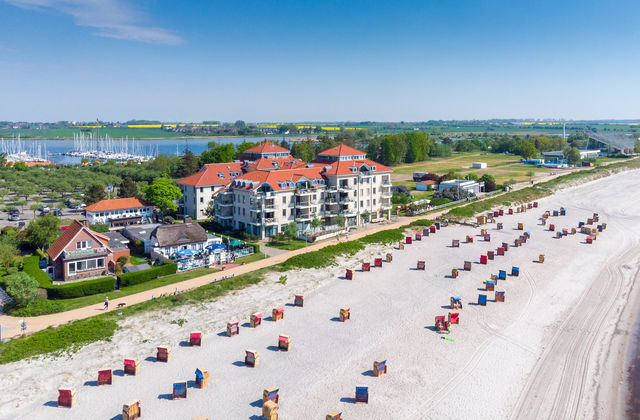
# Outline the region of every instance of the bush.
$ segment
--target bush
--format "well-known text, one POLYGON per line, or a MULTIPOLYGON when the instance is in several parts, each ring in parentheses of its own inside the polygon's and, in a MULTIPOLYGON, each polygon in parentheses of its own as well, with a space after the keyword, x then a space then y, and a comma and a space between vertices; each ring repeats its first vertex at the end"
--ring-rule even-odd
POLYGON ((317 251, 309 252, 291 257, 280 265, 284 272, 289 269, 306 268, 321 268, 329 266, 335 263, 335 258, 340 255, 352 255, 364 249, 364 245, 359 241, 351 241, 325 247, 317 251))
POLYGON ((434 222, 433 220, 425 219, 419 219, 409 223, 409 226, 424 226, 428 227, 432 225, 434 222))
POLYGON ((142 283, 164 276, 177 273, 177 265, 174 263, 165 263, 165 264, 157 266, 147 270, 137 272, 125 273, 118 276, 118 278, 122 286, 129 286, 142 283))
POLYGON ((38 281, 31 276, 24 272, 16 272, 18 273, 10 274, 3 279, 6 286, 6 292, 11 296, 18 307, 24 307, 31 301, 38 297, 39 293, 38 287, 39 285, 38 281))
POLYGON ((109 232, 109 226, 105 224, 95 224, 90 226, 90 229, 96 232, 101 233, 105 233, 109 232))
POLYGON ((3 310, 9 315, 17 317, 27 317, 38 316, 61 312, 64 310, 64 304, 56 300, 38 299, 30 302, 26 307, 20 308, 13 302, 3 307, 3 310))
POLYGON ((115 277, 106 277, 102 278, 57 286, 50 286, 47 291, 48 299, 68 299, 92 295, 100 293, 110 292, 115 290, 115 277))
POLYGON ((389 244, 394 243, 400 241, 405 237, 401 229, 387 229, 366 236, 360 239, 359 241, 364 244, 389 244))

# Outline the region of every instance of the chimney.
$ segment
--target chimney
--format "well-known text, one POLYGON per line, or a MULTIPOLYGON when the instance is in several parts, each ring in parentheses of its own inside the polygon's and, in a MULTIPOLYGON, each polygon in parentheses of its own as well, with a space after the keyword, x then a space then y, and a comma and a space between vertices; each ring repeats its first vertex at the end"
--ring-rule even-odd
POLYGON ((86 228, 90 228, 90 226, 89 221, 85 219, 83 222, 83 224, 86 228))

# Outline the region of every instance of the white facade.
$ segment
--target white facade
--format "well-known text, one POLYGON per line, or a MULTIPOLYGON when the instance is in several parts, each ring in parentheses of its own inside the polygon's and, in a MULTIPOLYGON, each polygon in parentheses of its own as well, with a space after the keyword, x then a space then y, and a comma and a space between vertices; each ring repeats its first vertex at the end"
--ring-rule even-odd
POLYGON ((438 187, 439 192, 456 186, 465 191, 473 193, 476 195, 478 195, 480 191, 480 183, 475 181, 454 179, 456 180, 449 180, 441 182, 438 187))
POLYGON ((472 168, 477 169, 483 169, 487 168, 487 164, 484 162, 473 162, 472 164, 472 168))
POLYGON ((149 206, 144 207, 136 207, 113 210, 97 211, 93 212, 86 209, 85 214, 87 219, 91 225, 98 224, 105 224, 109 226, 119 225, 119 221, 123 222, 128 221, 133 222, 126 224, 150 223, 153 219, 153 207, 149 206))

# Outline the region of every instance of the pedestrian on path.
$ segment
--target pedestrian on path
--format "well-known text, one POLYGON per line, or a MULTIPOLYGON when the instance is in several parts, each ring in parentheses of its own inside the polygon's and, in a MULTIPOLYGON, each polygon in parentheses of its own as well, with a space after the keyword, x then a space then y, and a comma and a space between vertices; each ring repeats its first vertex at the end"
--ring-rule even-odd
POLYGON ((345 238, 347 242, 349 239, 349 234, 348 231, 345 235, 345 238))
POLYGON ((109 302, 109 300, 107 296, 105 299, 104 306, 103 310, 108 310, 109 302))

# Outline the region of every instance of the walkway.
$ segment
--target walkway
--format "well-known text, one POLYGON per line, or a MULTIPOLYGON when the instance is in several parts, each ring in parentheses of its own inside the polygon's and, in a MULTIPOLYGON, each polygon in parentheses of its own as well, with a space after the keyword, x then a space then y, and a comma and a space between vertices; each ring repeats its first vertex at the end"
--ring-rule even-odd
MULTIPOLYGON (((118 303, 124 303, 129 306, 152 299, 152 297, 195 288, 208 284, 221 277, 232 275, 236 276, 281 263, 293 256, 320 249, 330 244, 334 240, 328 240, 316 243, 300 249, 281 253, 273 257, 226 269, 222 272, 211 273, 203 276, 119 298, 110 301, 110 311, 116 310, 118 303)), ((75 320, 87 318, 104 312, 103 303, 99 303, 65 312, 35 317, 24 318, 27 323, 27 333, 33 333, 52 326, 57 326, 75 320)), ((450 210, 446 208, 438 212, 428 213, 413 217, 400 217, 394 222, 387 222, 376 225, 369 225, 365 228, 349 234, 350 241, 382 230, 397 228, 414 220, 428 217, 433 219, 450 210)), ((11 331, 21 331, 17 328, 19 318, 0 314, 0 325, 5 329, 15 329, 11 331)), ((562 172, 537 180, 535 184, 564 175, 567 172, 562 172)), ((512 190, 517 190, 530 186, 529 182, 514 185, 512 190)), ((496 194, 485 198, 493 198, 500 194, 496 194)), ((340 240, 344 242, 344 237, 340 240)))

